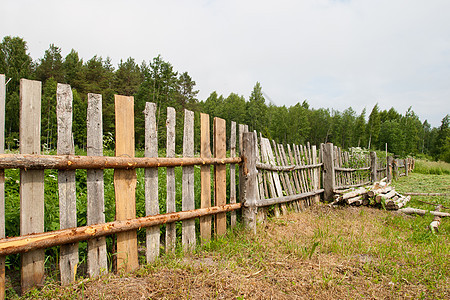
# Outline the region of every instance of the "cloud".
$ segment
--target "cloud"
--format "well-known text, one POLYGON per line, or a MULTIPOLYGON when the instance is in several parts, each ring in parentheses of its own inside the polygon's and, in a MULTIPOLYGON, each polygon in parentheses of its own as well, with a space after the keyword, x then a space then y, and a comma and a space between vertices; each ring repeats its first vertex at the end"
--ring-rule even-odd
POLYGON ((450 76, 450 20, 447 15, 450 10, 450 2, 445 0, 427 1, 410 0, 388 1, 339 1, 319 0, 297 1, 160 1, 8 1, 4 5, 6 13, 0 22, 3 35, 18 35, 24 37, 34 58, 42 57, 49 44, 54 43, 68 53, 72 47, 86 60, 95 55, 110 56, 114 63, 131 56, 138 61, 149 60, 160 54, 180 71, 188 71, 197 83, 200 98, 204 99, 214 90, 226 96, 232 92, 248 97, 255 83, 260 81, 264 90, 278 105, 292 105, 307 98, 313 107, 330 107, 341 110, 351 106, 358 111, 365 107, 370 110, 377 101, 382 108, 394 107, 402 113, 411 105, 422 120, 427 119, 437 127, 444 115, 450 111, 450 88, 447 81, 450 76))

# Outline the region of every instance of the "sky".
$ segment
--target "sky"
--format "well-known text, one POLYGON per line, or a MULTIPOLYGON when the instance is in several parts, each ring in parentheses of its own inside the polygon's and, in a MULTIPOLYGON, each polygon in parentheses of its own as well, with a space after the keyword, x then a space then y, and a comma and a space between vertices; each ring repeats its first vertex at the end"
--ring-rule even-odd
POLYGON ((1 0, 0 36, 20 36, 27 42, 29 53, 36 60, 42 57, 51 43, 61 48, 63 57, 74 48, 85 61, 96 55, 111 58, 114 65, 131 56, 138 63, 150 61, 159 54, 179 72, 188 72, 195 81, 199 100, 205 100, 213 90, 226 97, 233 92, 248 98, 256 82, 260 82, 264 93, 274 104, 290 106, 306 99, 312 108, 328 108, 342 111, 351 106, 358 114, 366 107, 367 116, 377 102, 382 110, 393 107, 402 114, 411 107, 423 122, 426 118, 433 127, 439 126, 443 117, 450 112, 450 0, 421 1, 417 0, 324 0, 270 1, 262 0, 146 1, 130 0, 50 1, 1 0))

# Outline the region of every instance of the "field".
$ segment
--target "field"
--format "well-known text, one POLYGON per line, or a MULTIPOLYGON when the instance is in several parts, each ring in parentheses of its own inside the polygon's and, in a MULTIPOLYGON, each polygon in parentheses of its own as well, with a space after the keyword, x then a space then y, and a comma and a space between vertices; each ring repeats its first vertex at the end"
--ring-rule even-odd
MULTIPOLYGON (((110 274, 97 279, 82 279, 69 287, 60 287, 52 276, 48 276, 46 285, 40 290, 33 290, 25 298, 44 299, 200 299, 208 298, 227 299, 376 299, 450 299, 450 220, 442 220, 439 233, 435 235, 429 231, 428 225, 431 221, 431 216, 420 217, 403 215, 398 213, 365 207, 350 207, 333 209, 323 205, 299 213, 292 213, 277 219, 270 219, 264 224, 258 224, 257 235, 252 235, 239 228, 229 232, 227 236, 198 247, 194 253, 184 254, 180 252, 172 256, 164 256, 156 263, 143 267, 133 274, 110 274)), ((401 177, 394 184, 397 190, 405 192, 449 192, 450 174, 435 175, 414 173, 407 177, 401 177)), ((413 196, 410 206, 430 209, 434 207, 415 200, 426 199, 413 196)), ((429 198, 425 200, 450 206, 449 197, 429 198)), ((8 294, 9 298, 19 298, 10 287, 8 294)))

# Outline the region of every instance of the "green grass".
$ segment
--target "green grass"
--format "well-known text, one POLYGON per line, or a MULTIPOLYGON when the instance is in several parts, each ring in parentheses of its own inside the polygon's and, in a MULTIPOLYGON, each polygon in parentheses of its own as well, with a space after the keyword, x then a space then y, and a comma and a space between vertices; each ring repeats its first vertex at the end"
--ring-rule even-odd
POLYGON ((439 162, 420 159, 417 159, 416 162, 414 172, 416 173, 425 174, 446 175, 450 175, 450 164, 442 161, 437 161, 439 162))
MULTIPOLYGON (((5 217, 6 237, 20 236, 20 202, 19 189, 20 171, 16 169, 5 169, 5 217)), ((59 209, 58 186, 58 170, 45 170, 44 195, 44 231, 59 230, 59 209)), ((77 226, 86 226, 87 203, 86 170, 76 170, 77 226)), ((105 217, 107 223, 115 220, 114 169, 104 169, 104 183, 105 217)), ((136 217, 145 217, 145 192, 144 169, 136 169, 137 175, 136 198, 136 217)), ((58 277, 57 267, 59 263, 59 246, 46 249, 46 274, 54 279, 58 277)), ((159 189, 158 187, 160 213, 166 213, 166 168, 159 168, 159 189)), ((182 167, 175 167, 176 211, 182 211, 182 167)), ((7 274, 16 274, 20 269, 20 255, 7 255, 6 262, 7 274)), ((194 166, 194 178, 195 182, 194 191, 195 207, 200 209, 200 166, 194 166)), ((80 242, 79 247, 79 276, 85 276, 83 266, 86 262, 87 242, 80 242)), ((113 256, 113 238, 109 236, 106 241, 110 260, 109 265, 113 256)), ((139 229, 138 234, 138 242, 143 245, 145 241, 145 229, 139 229)), ((181 222, 176 222, 177 237, 181 242, 181 222)), ((114 156, 114 151, 105 149, 104 156, 114 156)), ((229 190, 229 165, 227 165, 227 190, 229 190)), ((144 152, 138 150, 135 154, 137 158, 144 156, 144 152)), ((86 155, 85 151, 77 149, 76 155, 86 155)), ((164 224, 161 228, 161 236, 165 237, 165 227, 164 224)), ((199 220, 196 220, 197 237, 199 235, 199 220)), ((160 150, 159 157, 165 157, 165 152, 160 150)), ((48 151, 44 154, 55 155, 55 151, 48 151)), ((17 279, 13 279, 14 285, 18 284, 17 279)), ((213 175, 210 181, 213 185, 213 175)), ((213 166, 210 171, 213 172, 213 166)), ((229 191, 226 196, 229 197, 229 191)))

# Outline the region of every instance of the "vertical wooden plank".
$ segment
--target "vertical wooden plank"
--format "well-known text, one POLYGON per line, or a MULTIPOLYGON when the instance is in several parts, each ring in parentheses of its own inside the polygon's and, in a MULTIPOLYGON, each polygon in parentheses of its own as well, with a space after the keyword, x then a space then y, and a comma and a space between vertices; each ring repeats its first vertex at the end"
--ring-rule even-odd
MULTIPOLYGON (((297 175, 297 171, 293 171, 291 172, 294 182, 295 188, 295 192, 297 193, 301 193, 301 191, 297 175)), ((296 163, 294 159, 291 147, 288 143, 287 145, 289 158, 290 159, 290 163, 291 165, 295 165, 296 163)))
MULTIPOLYGON (((315 168, 313 169, 314 179, 314 190, 318 190, 320 185, 319 180, 320 180, 318 170, 319 169, 315 168)), ((317 150, 316 145, 313 145, 312 148, 312 162, 313 164, 317 164, 318 163, 317 158, 317 150)), ((320 201, 320 197, 319 195, 315 195, 314 197, 315 203, 319 203, 320 201)))
POLYGON ((244 227, 249 230, 255 234, 256 232, 256 211, 257 213, 256 204, 259 196, 258 193, 257 172, 256 165, 256 148, 257 136, 255 132, 250 133, 243 133, 243 152, 244 162, 243 166, 246 177, 244 185, 244 193, 245 197, 243 203, 244 205, 242 211, 244 227))
MULTIPOLYGON (((147 102, 144 110, 145 118, 145 157, 158 157, 158 139, 157 134, 156 111, 157 108, 155 103, 149 103, 147 102)), ((157 215, 160 213, 159 209, 158 186, 158 168, 145 168, 145 199, 146 215, 157 215)), ((155 261, 159 255, 160 247, 160 226, 154 226, 146 228, 146 258, 148 264, 155 261)))
MULTIPOLYGON (((103 134, 102 111, 102 95, 88 93, 88 99, 87 122, 87 156, 103 156, 103 134)), ((87 170, 87 225, 100 224, 105 222, 104 187, 104 175, 103 170, 87 170)), ((108 272, 107 260, 106 241, 105 237, 99 237, 88 240, 88 259, 87 261, 88 273, 90 277, 95 277, 108 272)))
POLYGON ((324 145, 323 154, 323 175, 324 197, 324 201, 329 201, 333 198, 335 184, 334 169, 334 163, 333 165, 334 158, 333 143, 328 143, 324 145))
MULTIPOLYGON (((265 198, 264 193, 263 173, 261 169, 260 171, 257 171, 257 187, 258 195, 257 200, 261 200, 265 198)), ((265 221, 266 213, 267 208, 263 207, 259 207, 261 208, 257 208, 257 216, 258 222, 263 222, 265 221)), ((256 163, 260 163, 260 152, 258 144, 258 138, 256 130, 254 130, 254 135, 255 141, 254 148, 255 146, 256 163)))
MULTIPOLYGON (((214 117, 214 158, 226 158, 226 123, 224 119, 214 117)), ((219 206, 226 204, 226 165, 215 165, 214 177, 215 185, 215 205, 219 206)), ((224 235, 226 232, 226 213, 220 213, 216 215, 215 221, 216 235, 224 235)))
MULTIPOLYGON (((182 170, 182 210, 185 211, 195 209, 194 194, 194 166, 184 166, 182 170)), ((183 149, 183 157, 194 157, 194 112, 185 109, 184 124, 183 149)), ((182 243, 184 250, 191 250, 195 249, 196 242, 195 229, 195 219, 191 219, 182 221, 182 243)))
MULTIPOLYGON (((230 203, 236 203, 236 174, 235 170, 236 168, 235 164, 230 164, 230 203)), ((236 157, 236 122, 232 121, 231 123, 230 144, 230 156, 232 157, 236 157)), ((232 229, 236 226, 236 211, 232 211, 231 216, 230 223, 232 229)))
MULTIPOLYGON (((135 153, 134 144, 135 146, 134 125, 134 98, 130 96, 115 95, 116 137, 116 156, 134 157, 135 153)), ((136 170, 118 169, 114 171, 114 181, 116 201, 116 220, 124 220, 136 218, 135 192, 136 188, 136 170)), ((139 268, 137 246, 137 232, 135 230, 117 234, 117 268, 122 269, 126 272, 132 271, 139 268)))
MULTIPOLYGON (((268 172, 264 171, 262 171, 263 178, 264 192, 264 198, 269 198, 268 183, 268 172)), ((262 141, 263 137, 262 138, 262 133, 259 133, 259 140, 260 156, 260 161, 264 161, 263 154, 263 145, 262 141)))
MULTIPOLYGON (((4 154, 5 136, 5 110, 6 92, 5 75, 0 74, 0 154, 4 154)), ((5 237, 5 192, 4 188, 5 180, 4 171, 2 168, 0 171, 0 239, 5 237)), ((0 256, 0 300, 4 299, 5 295, 5 256, 0 256)))
MULTIPOLYGON (((274 198, 279 196, 278 195, 275 189, 275 185, 273 176, 271 171, 266 172, 267 176, 270 195, 270 196, 274 198)), ((261 152, 262 162, 266 164, 270 163, 269 160, 266 147, 266 140, 265 138, 261 138, 260 142, 261 146, 261 152)))
MULTIPOLYGON (((168 106, 167 111, 167 117, 166 126, 167 130, 166 149, 166 157, 175 157, 175 121, 176 113, 174 108, 168 106)), ((176 211, 176 204, 175 175, 175 171, 174 167, 167 167, 166 176, 166 184, 167 188, 166 201, 166 211, 167 213, 176 211)), ((176 244, 176 223, 167 223, 166 226, 166 243, 165 247, 167 252, 174 252, 176 244)))
MULTIPOLYGON (((298 145, 293 144, 294 151, 294 155, 296 160, 296 165, 298 166, 302 165, 300 155, 299 149, 298 145)), ((302 193, 307 191, 306 190, 302 174, 302 170, 300 170, 297 172, 300 188, 300 190, 302 193)))
MULTIPOLYGON (((71 87, 67 84, 63 84, 57 83, 57 126, 58 130, 57 143, 57 155, 65 155, 74 154, 72 134, 72 117, 73 108, 72 104, 73 100, 71 87)), ((58 177, 59 204, 60 214, 60 228, 63 229, 77 227, 76 202, 76 193, 75 170, 58 170, 58 177)), ((76 272, 78 263, 78 242, 60 246, 60 263, 59 261, 60 270, 61 284, 65 285, 75 281, 76 272)))
MULTIPOLYGON (((243 135, 243 134, 245 131, 245 125, 241 124, 239 124, 239 156, 242 156, 243 140, 242 141, 243 135)), ((240 168, 239 166, 239 196, 241 204, 243 200, 243 195, 242 191, 243 187, 244 179, 241 166, 240 168)))
MULTIPOLYGON (((201 208, 211 207, 211 169, 210 165, 201 165, 201 208)), ((210 126, 209 115, 201 113, 201 149, 200 156, 203 158, 211 158, 210 139, 210 126)), ((202 240, 209 241, 211 237, 211 216, 200 217, 200 235, 202 240)))
MULTIPOLYGON (((21 79, 20 84, 20 154, 40 154, 41 112, 41 82, 21 79)), ((20 170, 20 235, 43 232, 44 230, 44 170, 20 170)), ((36 285, 42 285, 44 277, 44 261, 45 257, 43 248, 22 254, 21 259, 22 263, 21 274, 22 293, 36 285)))

